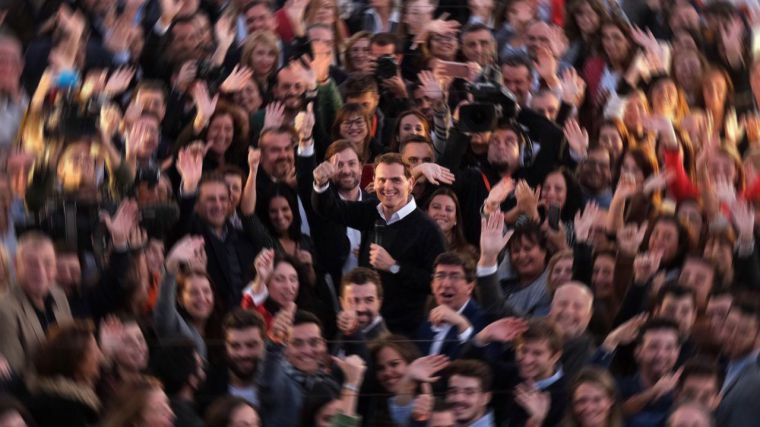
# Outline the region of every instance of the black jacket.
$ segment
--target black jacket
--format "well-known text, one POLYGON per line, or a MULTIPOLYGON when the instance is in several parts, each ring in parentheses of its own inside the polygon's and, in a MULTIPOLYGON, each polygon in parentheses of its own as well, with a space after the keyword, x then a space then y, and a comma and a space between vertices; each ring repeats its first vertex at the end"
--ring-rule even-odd
POLYGON ((370 243, 379 242, 398 263, 400 271, 396 274, 379 270, 384 289, 384 297, 382 314, 392 332, 413 336, 424 317, 424 307, 430 292, 430 280, 433 262, 438 255, 444 251, 444 240, 438 227, 424 212, 417 208, 402 219, 389 225, 380 215, 375 201, 349 202, 342 201, 335 193, 328 190, 321 193, 313 192, 312 203, 315 211, 324 217, 331 217, 336 222, 363 231, 358 263, 362 266, 371 267, 369 260, 369 251, 370 243))

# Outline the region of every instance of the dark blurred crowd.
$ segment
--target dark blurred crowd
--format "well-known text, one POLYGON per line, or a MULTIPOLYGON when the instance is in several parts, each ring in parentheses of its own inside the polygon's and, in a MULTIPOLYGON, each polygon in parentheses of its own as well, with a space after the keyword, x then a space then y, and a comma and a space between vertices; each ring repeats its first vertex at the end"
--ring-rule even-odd
POLYGON ((0 0, 0 427, 377 427, 754 427, 760 425, 760 211, 760 2, 745 0, 0 0))

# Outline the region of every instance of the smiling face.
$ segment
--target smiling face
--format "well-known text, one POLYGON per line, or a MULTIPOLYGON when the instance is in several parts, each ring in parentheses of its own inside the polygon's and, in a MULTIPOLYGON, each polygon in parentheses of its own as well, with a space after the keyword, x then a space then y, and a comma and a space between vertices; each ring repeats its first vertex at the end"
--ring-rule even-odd
POLYGON ((658 221, 655 225, 650 236, 649 245, 649 251, 662 251, 662 262, 667 263, 671 262, 677 254, 679 245, 679 232, 678 227, 673 221, 658 221))
POLYGON ((564 177, 561 172, 556 172, 550 174, 545 178, 541 193, 541 200, 548 206, 555 206, 563 208, 567 198, 567 185, 564 177))
POLYGON ((275 231, 279 235, 285 235, 293 222, 293 212, 286 198, 282 196, 277 196, 272 198, 269 204, 268 213, 270 221, 275 231))
POLYGON ((344 287, 343 304, 344 307, 350 307, 355 311, 358 326, 362 329, 367 328, 379 314, 382 303, 382 299, 378 295, 377 285, 373 283, 369 282, 363 284, 349 283, 344 287))
POLYGON ((556 289, 572 279, 573 257, 571 256, 568 256, 561 258, 555 262, 549 274, 549 281, 551 289, 556 289))
POLYGON ((402 159, 411 169, 423 163, 430 163, 434 161, 434 156, 432 144, 427 143, 407 142, 401 151, 402 159))
POLYGON ((644 173, 638 165, 632 156, 628 154, 624 156, 621 166, 620 174, 623 176, 633 177, 634 181, 637 186, 643 185, 645 178, 644 173))
POLYGON ((376 366, 376 373, 378 381, 383 388, 389 393, 396 394, 400 391, 399 386, 402 379, 406 373, 408 364, 396 350, 391 347, 384 347, 377 353, 376 366))
POLYGON ((375 170, 374 187, 383 209, 390 213, 394 213, 407 204, 413 187, 413 178, 405 176, 403 165, 396 163, 391 164, 379 163, 375 170))
POLYGON ((653 329, 645 332, 640 343, 635 350, 635 358, 640 371, 650 380, 655 380, 671 372, 676 363, 680 350, 678 332, 671 329, 653 329))
POLYGON ((585 35, 592 35, 598 31, 600 22, 599 16, 594 9, 590 6, 588 2, 584 2, 578 7, 573 16, 580 32, 585 35))
POLYGON ((605 299, 612 298, 614 295, 613 281, 615 264, 615 258, 611 255, 599 255, 594 261, 592 269, 592 278, 591 282, 595 297, 599 299, 605 299))
POLYGON ((267 285, 270 298, 282 307, 294 301, 298 295, 299 283, 298 273, 294 267, 289 262, 281 262, 276 265, 274 270, 267 285))
POLYGON ((357 147, 363 147, 369 133, 369 129, 367 121, 365 117, 359 114, 352 114, 340 123, 340 133, 341 137, 350 141, 357 147))
POLYGON ((335 154, 329 160, 338 168, 338 173, 334 182, 337 186, 339 191, 350 191, 355 190, 359 186, 362 172, 362 165, 355 150, 348 148, 335 154))
POLYGON ((525 341, 518 345, 516 351, 516 356, 519 372, 522 379, 528 381, 535 381, 547 378, 553 374, 555 366, 561 355, 560 353, 553 353, 550 347, 549 341, 545 339, 525 341))
POLYGON ((453 199, 449 195, 441 194, 434 197, 430 202, 427 213, 438 225, 445 234, 450 233, 456 224, 456 205, 453 199))
POLYGON ((611 64, 623 64, 628 57, 631 47, 631 43, 621 29, 614 25, 605 25, 602 29, 602 46, 608 60, 611 64))
POLYGON ((354 43, 348 50, 348 55, 350 55, 351 61, 355 71, 362 72, 368 72, 370 68, 371 62, 369 55, 369 47, 370 43, 369 38, 361 38, 354 43))
POLYGON ((580 336, 586 329, 591 319, 593 303, 593 296, 586 286, 578 282, 571 282, 562 286, 557 289, 552 300, 549 316, 550 319, 554 321, 557 327, 565 339, 570 339, 580 336))
POLYGON ((611 409, 614 404, 614 396, 610 396, 600 385, 592 382, 585 382, 577 386, 572 396, 572 410, 582 426, 602 426, 606 425, 611 409))
POLYGON ((459 425, 470 425, 482 417, 485 413, 489 402, 491 398, 491 394, 483 390, 479 379, 474 377, 468 377, 460 375, 452 375, 448 382, 446 394, 446 402, 451 405, 454 417, 459 425))
POLYGON ((293 142, 289 133, 275 133, 271 132, 265 134, 263 138, 259 142, 261 150, 261 167, 269 176, 281 181, 286 179, 295 166, 295 152, 293 142))
POLYGON ((198 199, 196 209, 200 217, 214 227, 219 228, 223 227, 230 212, 230 192, 225 182, 208 181, 200 186, 198 199))
POLYGON ((252 381, 256 373, 258 363, 262 358, 264 354, 264 342, 261 329, 254 327, 250 327, 242 329, 227 329, 225 332, 225 344, 226 356, 230 371, 238 378, 244 381, 252 381))
POLYGON ((325 341, 322 337, 320 328, 317 324, 311 323, 303 323, 293 326, 291 336, 288 344, 285 350, 285 356, 288 362, 296 369, 304 373, 309 375, 317 373, 326 355, 326 346, 325 341))
POLYGON ((121 351, 114 355, 116 361, 119 365, 127 370, 134 372, 138 372, 142 371, 147 367, 148 359, 148 348, 146 340, 139 326, 136 322, 124 324, 124 333, 121 339, 121 351))
POLYGON ((399 141, 403 141, 407 138, 412 135, 425 136, 426 130, 426 125, 417 115, 413 114, 407 114, 400 119, 398 139, 399 141))
POLYGON ((192 318, 200 320, 206 320, 212 314, 214 302, 214 297, 210 282, 205 276, 194 275, 187 279, 180 295, 180 303, 192 318))
POLYGON ((220 156, 224 155, 232 144, 234 133, 234 123, 231 115, 227 114, 216 115, 209 125, 207 135, 207 142, 212 144, 210 151, 220 156))
POLYGON ((544 271, 546 264, 546 249, 542 248, 537 242, 530 239, 525 235, 518 241, 509 245, 510 260, 512 265, 516 270, 520 278, 526 280, 533 280, 544 271))

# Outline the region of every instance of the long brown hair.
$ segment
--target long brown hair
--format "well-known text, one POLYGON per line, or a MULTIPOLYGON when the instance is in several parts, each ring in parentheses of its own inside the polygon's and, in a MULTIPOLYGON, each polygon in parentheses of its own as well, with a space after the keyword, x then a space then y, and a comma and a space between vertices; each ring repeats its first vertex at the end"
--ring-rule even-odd
POLYGON ((102 427, 116 427, 137 426, 141 425, 144 414, 147 408, 151 393, 163 390, 161 382, 153 377, 145 376, 139 380, 128 384, 122 387, 117 393, 103 421, 102 427))
POLYGON ((575 413, 573 406, 574 395, 579 387, 584 384, 590 384, 600 388, 604 391, 608 398, 614 402, 606 420, 605 427, 624 427, 621 407, 617 398, 617 388, 614 380, 610 374, 604 370, 597 368, 583 368, 576 377, 571 386, 570 391, 570 404, 565 419, 562 424, 563 427, 581 427, 582 425, 575 413))

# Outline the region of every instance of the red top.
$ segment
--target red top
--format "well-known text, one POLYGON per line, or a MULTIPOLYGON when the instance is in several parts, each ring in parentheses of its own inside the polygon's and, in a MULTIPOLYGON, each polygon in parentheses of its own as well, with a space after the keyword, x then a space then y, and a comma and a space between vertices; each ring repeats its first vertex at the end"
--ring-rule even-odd
POLYGON ((290 19, 284 9, 281 8, 275 12, 274 16, 277 23, 277 27, 276 31, 280 38, 283 43, 286 44, 290 43, 294 38, 295 36, 290 19))
POLYGON ((260 314, 264 319, 267 331, 270 330, 273 319, 274 316, 265 308, 263 304, 259 305, 255 304, 251 295, 246 293, 243 297, 241 305, 243 309, 252 309, 260 314))
POLYGON ((674 198, 678 201, 691 198, 698 199, 700 195, 700 192, 696 185, 691 181, 684 168, 681 153, 677 150, 666 149, 664 152, 665 168, 674 174, 674 178, 670 183, 668 187, 674 198))

